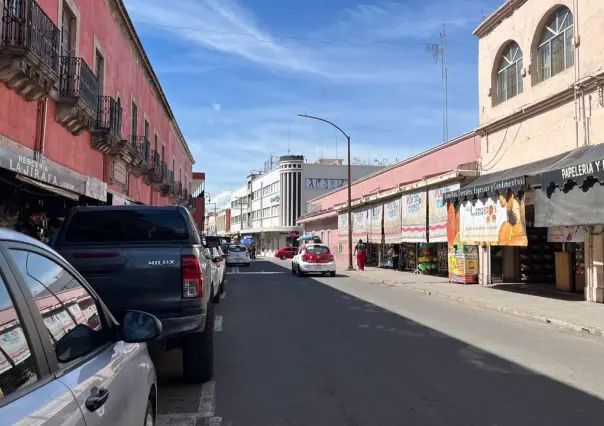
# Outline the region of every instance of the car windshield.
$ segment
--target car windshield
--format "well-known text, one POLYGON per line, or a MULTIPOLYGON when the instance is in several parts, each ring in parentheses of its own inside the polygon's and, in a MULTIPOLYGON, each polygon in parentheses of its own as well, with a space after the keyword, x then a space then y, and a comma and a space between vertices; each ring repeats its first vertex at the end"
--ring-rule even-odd
POLYGON ((229 249, 230 252, 246 252, 246 248, 243 246, 230 246, 229 249))
POLYGON ((328 254, 329 252, 329 248, 325 246, 311 246, 307 247, 306 252, 309 254, 318 254, 316 255, 324 254, 328 254))
POLYGON ((72 243, 101 242, 151 242, 174 241, 186 241, 189 237, 187 226, 182 214, 176 210, 154 210, 150 209, 130 210, 111 210, 102 209, 90 211, 77 211, 68 224, 65 233, 65 240, 72 243))

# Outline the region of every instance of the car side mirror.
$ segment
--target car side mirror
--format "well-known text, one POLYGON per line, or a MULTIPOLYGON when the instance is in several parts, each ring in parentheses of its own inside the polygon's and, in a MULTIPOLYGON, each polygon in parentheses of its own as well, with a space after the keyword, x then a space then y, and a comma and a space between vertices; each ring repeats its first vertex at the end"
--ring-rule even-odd
POLYGON ((55 352, 57 359, 60 363, 67 363, 75 359, 82 357, 97 347, 96 340, 98 333, 86 324, 78 324, 66 334, 58 340, 55 346, 55 352))
POLYGON ((156 317, 148 313, 142 311, 128 310, 125 315, 121 327, 123 341, 127 343, 137 343, 150 342, 160 336, 162 331, 162 322, 156 317))

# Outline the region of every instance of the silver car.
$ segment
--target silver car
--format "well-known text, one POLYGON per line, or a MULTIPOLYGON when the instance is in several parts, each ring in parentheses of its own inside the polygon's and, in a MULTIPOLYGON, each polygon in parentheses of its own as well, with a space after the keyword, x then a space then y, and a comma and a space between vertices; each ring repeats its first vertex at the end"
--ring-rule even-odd
POLYGON ((58 254, 42 243, 24 235, 0 228, 0 417, 2 425, 89 426, 154 425, 156 416, 157 398, 156 372, 145 343, 154 339, 161 333, 161 322, 152 315, 138 311, 127 311, 119 325, 97 295, 77 271, 58 254))

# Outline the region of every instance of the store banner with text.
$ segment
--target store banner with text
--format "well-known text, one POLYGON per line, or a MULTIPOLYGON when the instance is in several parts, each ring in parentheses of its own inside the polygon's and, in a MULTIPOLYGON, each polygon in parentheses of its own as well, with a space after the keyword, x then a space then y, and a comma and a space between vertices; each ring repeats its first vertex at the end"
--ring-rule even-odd
POLYGON ((345 212, 338 215, 338 233, 340 237, 347 237, 348 233, 348 219, 347 212, 345 212))
POLYGON ((516 196, 511 190, 504 196, 498 196, 495 200, 491 198, 484 200, 467 201, 459 207, 459 233, 455 238, 463 244, 470 244, 504 246, 527 246, 528 242, 526 232, 524 199, 516 196))
POLYGON ((560 226, 556 227, 548 227, 547 242, 558 243, 572 242, 575 243, 584 243, 585 239, 585 228, 582 226, 560 226))
POLYGON ((367 229, 367 237, 369 242, 376 244, 380 244, 381 242, 382 231, 383 209, 384 205, 380 204, 378 205, 374 205, 370 207, 368 212, 369 216, 368 224, 367 229))
POLYGON ((400 208, 402 199, 398 198, 384 204, 383 215, 384 232, 385 244, 396 244, 401 243, 401 213, 400 208))
POLYGON ((427 193, 424 191, 415 193, 403 195, 401 202, 401 233, 403 242, 426 242, 427 201, 427 193))
POLYGON ((452 184, 439 188, 429 190, 428 195, 428 213, 429 217, 428 221, 429 227, 429 239, 430 243, 443 242, 447 242, 447 226, 448 220, 447 203, 444 198, 444 194, 450 191, 457 191, 460 187, 460 183, 452 183, 452 184))
POLYGON ((353 237, 353 241, 357 241, 361 239, 366 242, 367 237, 367 233, 368 213, 367 209, 363 208, 362 210, 354 211, 352 213, 353 226, 352 229, 353 237))

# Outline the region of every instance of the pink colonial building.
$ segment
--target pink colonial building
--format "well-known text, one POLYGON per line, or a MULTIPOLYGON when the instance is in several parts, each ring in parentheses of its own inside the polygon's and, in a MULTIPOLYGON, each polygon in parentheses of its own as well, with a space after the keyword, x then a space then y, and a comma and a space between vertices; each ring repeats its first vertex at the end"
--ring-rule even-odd
MULTIPOLYGON (((478 160, 480 153, 480 135, 472 131, 361 179, 354 181, 352 185, 353 231, 354 244, 360 239, 370 243, 369 262, 377 265, 382 262, 386 246, 396 245, 402 249, 405 243, 437 243, 446 244, 446 209, 442 200, 443 190, 453 190, 478 176, 478 160)), ((298 224, 304 227, 304 233, 317 235, 328 245, 341 267, 348 263, 347 188, 343 188, 310 200, 306 208, 306 214, 298 219, 298 224)))

